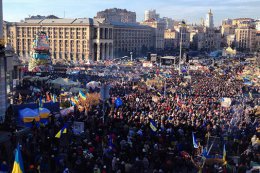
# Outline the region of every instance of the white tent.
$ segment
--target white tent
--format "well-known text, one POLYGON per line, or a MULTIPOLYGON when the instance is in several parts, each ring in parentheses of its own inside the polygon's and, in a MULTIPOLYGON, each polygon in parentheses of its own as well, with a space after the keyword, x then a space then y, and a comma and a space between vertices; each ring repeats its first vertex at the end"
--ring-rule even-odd
POLYGON ((100 82, 92 81, 88 83, 87 83, 86 87, 89 89, 90 88, 95 89, 97 86, 99 88, 101 84, 100 82))
POLYGON ((79 82, 75 82, 71 80, 70 80, 67 78, 58 78, 56 79, 51 81, 47 81, 50 83, 55 85, 66 86, 76 86, 80 84, 79 82))

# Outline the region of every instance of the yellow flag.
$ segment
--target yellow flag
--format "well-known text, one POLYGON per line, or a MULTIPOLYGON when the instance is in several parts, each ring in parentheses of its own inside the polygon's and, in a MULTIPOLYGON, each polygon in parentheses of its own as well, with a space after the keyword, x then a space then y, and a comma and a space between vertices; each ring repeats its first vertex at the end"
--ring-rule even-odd
POLYGON ((61 136, 61 130, 56 134, 55 138, 60 138, 61 136))

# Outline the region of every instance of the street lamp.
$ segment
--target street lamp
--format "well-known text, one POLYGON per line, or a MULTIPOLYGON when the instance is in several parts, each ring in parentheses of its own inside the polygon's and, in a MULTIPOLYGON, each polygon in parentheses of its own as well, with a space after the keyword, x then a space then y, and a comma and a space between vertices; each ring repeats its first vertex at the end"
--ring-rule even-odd
POLYGON ((182 47, 182 30, 185 25, 186 25, 184 21, 181 22, 180 33, 180 49, 179 62, 179 76, 181 73, 181 61, 182 47))
POLYGON ((179 76, 181 73, 181 61, 182 47, 182 31, 180 28, 180 38, 181 36, 180 41, 180 49, 179 62, 179 76))

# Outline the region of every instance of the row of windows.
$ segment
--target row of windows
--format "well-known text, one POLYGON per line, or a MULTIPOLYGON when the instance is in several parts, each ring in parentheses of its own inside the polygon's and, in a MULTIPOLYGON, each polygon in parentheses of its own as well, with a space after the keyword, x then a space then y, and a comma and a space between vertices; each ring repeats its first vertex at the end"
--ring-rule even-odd
POLYGON ((49 31, 53 30, 64 31, 74 31, 78 32, 83 31, 87 31, 87 28, 60 28, 52 27, 54 28, 50 27, 46 28, 48 27, 41 27, 43 28, 37 27, 27 27, 25 28, 18 28, 17 30, 21 32, 26 31, 31 31, 42 30, 46 32, 49 31))

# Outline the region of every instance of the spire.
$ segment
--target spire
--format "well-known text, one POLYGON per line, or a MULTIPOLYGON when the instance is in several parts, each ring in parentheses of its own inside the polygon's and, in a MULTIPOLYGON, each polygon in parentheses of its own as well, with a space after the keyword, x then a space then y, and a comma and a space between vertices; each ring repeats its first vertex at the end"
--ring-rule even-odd
POLYGON ((210 8, 209 13, 211 16, 212 14, 212 12, 210 8))

